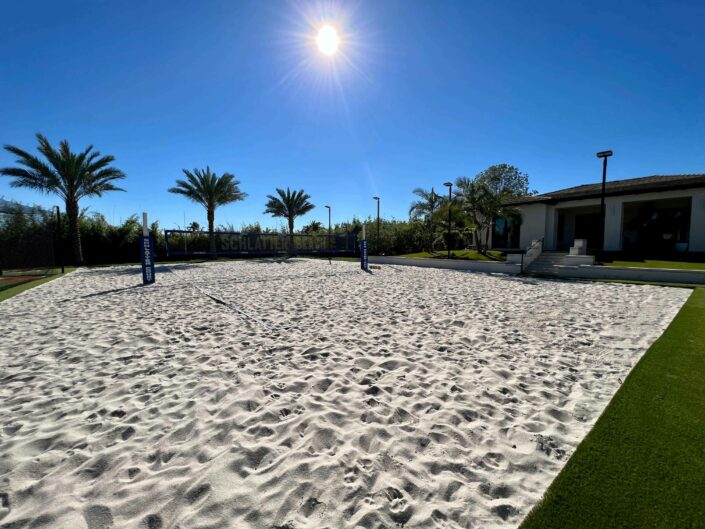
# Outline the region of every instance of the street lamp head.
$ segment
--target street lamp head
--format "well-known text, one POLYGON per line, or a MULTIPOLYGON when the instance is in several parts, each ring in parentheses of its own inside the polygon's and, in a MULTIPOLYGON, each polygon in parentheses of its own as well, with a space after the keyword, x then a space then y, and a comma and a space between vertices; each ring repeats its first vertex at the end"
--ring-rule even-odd
POLYGON ((608 151, 602 151, 597 153, 596 156, 599 158, 605 158, 609 157, 613 155, 613 152, 610 150, 606 150, 608 151))
POLYGON ((452 182, 445 182, 443 185, 447 187, 452 187, 452 182))
POLYGON ((373 196, 372 198, 377 201, 381 200, 379 199, 381 198, 377 196, 373 196))
POLYGON ((331 209, 331 206, 330 205, 326 205, 323 207, 330 209, 331 209))

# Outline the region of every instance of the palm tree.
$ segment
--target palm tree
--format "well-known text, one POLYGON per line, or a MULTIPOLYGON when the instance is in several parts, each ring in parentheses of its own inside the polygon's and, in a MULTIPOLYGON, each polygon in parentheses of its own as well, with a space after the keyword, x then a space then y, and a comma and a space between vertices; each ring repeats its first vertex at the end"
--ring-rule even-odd
POLYGON ((287 219, 290 236, 293 236, 295 218, 304 215, 316 207, 308 201, 311 197, 302 190, 292 192, 288 187, 286 191, 278 188, 275 190, 279 196, 267 195, 268 201, 266 205, 265 213, 269 213, 274 217, 283 217, 287 219))
POLYGON ((36 137, 39 144, 37 149, 45 160, 16 147, 9 145, 4 146, 5 150, 17 156, 16 163, 23 167, 10 167, 0 168, 0 174, 14 178, 10 185, 14 187, 22 187, 57 195, 64 200, 75 264, 83 264, 83 259, 79 223, 80 210, 79 202, 83 197, 100 196, 107 191, 125 191, 112 183, 127 176, 121 171, 109 165, 116 159, 110 155, 101 156, 100 152, 94 151, 92 145, 78 153, 71 152, 68 140, 60 141, 58 150, 54 148, 44 136, 38 133, 36 137))
POLYGON ((185 196, 192 201, 202 205, 206 209, 207 215, 210 244, 210 251, 214 253, 216 249, 214 230, 215 211, 218 206, 242 200, 248 195, 239 189, 240 183, 233 174, 227 173, 218 176, 207 166, 205 170, 194 169, 193 172, 186 169, 182 169, 186 179, 176 181, 177 185, 169 189, 169 192, 185 196))
POLYGON ((307 225, 302 228, 302 232, 307 234, 311 234, 316 233, 322 230, 323 226, 321 222, 319 221, 313 220, 307 225))
POLYGON ((484 181, 477 179, 472 179, 465 177, 461 177, 456 180, 457 194, 461 202, 463 210, 468 216, 473 227, 474 237, 475 243, 478 251, 482 253, 486 253, 489 236, 490 231, 495 218, 497 201, 490 188, 484 181), (482 230, 485 230, 485 245, 482 244, 482 230))
POLYGON ((433 251, 434 231, 434 221, 433 216, 440 206, 442 202, 442 198, 431 188, 430 192, 420 188, 416 188, 412 192, 421 199, 412 203, 409 210, 410 217, 415 220, 423 219, 426 224, 429 231, 429 246, 431 251, 433 251))

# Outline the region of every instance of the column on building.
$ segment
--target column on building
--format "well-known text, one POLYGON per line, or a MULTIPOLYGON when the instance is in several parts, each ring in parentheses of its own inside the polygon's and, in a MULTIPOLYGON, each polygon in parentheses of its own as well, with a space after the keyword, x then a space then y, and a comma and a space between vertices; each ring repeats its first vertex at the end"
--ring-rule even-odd
POLYGON ((605 201, 605 208, 606 212, 605 217, 604 240, 604 251, 620 251, 622 248, 623 209, 623 201, 621 197, 607 197, 605 201))
POLYGON ((694 192, 692 196, 691 211, 691 218, 689 234, 689 251, 694 252, 705 252, 705 188, 694 192))

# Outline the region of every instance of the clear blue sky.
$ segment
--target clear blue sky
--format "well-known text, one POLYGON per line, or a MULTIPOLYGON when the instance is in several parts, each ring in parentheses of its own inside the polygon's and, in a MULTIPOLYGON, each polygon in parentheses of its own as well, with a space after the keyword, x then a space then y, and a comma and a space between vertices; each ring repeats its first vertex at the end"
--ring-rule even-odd
MULTIPOLYGON (((608 176, 613 179, 656 174, 705 172, 705 5, 701 2, 566 2, 402 0, 326 2, 234 1, 29 1, 4 3, 0 23, 0 142, 34 150, 36 131, 56 142, 66 137, 76 149, 91 144, 117 158, 116 165, 128 173, 123 192, 84 202, 114 222, 145 209, 166 228, 194 220, 205 223, 204 211, 180 197, 166 192, 182 169, 206 166, 236 174, 249 199, 220 209, 215 221, 239 224, 258 220, 273 227, 277 222, 263 215, 265 196, 277 187, 304 187, 318 207, 303 220, 326 220, 325 204, 332 204, 334 220, 374 214, 373 194, 381 194, 383 216, 406 218, 413 188, 435 186, 461 175, 472 176, 490 164, 507 162, 529 173, 532 186, 541 192, 600 179, 599 149, 614 149, 608 176), (333 60, 320 54, 311 40, 325 21, 337 27, 344 40, 333 60)), ((0 178, 0 195, 30 203, 55 204, 55 198, 10 188, 8 178, 0 178)), ((0 167, 14 163, 12 156, 2 151, 0 167)))

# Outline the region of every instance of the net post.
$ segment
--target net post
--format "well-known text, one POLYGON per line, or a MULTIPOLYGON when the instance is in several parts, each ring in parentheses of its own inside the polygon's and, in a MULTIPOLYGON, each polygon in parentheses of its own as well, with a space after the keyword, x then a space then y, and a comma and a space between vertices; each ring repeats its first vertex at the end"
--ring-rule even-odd
POLYGON ((147 213, 143 211, 143 234, 140 238, 140 249, 142 269, 143 283, 145 285, 151 284, 155 282, 154 249, 154 242, 150 234, 149 235, 147 213))
POLYGON ((368 271, 368 256, 366 236, 365 227, 363 223, 362 228, 361 254, 361 269, 364 271, 368 271))

